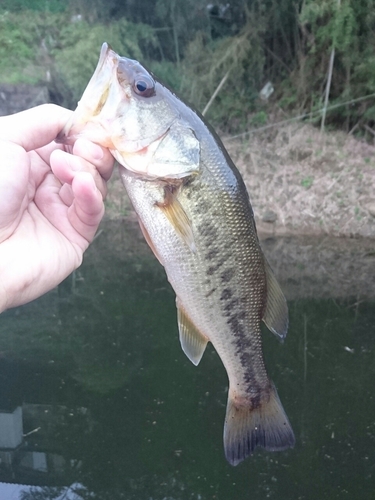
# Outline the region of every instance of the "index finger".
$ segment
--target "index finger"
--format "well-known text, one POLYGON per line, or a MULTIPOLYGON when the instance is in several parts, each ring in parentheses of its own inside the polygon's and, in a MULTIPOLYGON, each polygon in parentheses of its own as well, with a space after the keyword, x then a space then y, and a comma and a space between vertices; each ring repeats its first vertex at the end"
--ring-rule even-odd
POLYGON ((27 151, 36 149, 46 145, 53 141, 69 119, 72 111, 53 104, 45 104, 8 116, 0 117, 0 139, 7 140, 13 142, 21 146, 27 151))

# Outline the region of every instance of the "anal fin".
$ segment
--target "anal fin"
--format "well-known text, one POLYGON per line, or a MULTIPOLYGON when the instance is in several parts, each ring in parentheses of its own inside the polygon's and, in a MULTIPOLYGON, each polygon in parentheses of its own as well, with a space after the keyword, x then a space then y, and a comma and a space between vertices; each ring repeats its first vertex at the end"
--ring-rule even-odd
POLYGON ((265 311, 263 316, 263 320, 269 330, 277 336, 282 341, 286 337, 288 328, 288 309, 285 297, 267 260, 264 258, 267 283, 267 302, 265 311))
POLYGON ((203 355, 208 342, 208 338, 199 332, 188 317, 177 299, 176 300, 179 334, 181 346, 184 352, 193 364, 197 366, 199 363, 203 355))

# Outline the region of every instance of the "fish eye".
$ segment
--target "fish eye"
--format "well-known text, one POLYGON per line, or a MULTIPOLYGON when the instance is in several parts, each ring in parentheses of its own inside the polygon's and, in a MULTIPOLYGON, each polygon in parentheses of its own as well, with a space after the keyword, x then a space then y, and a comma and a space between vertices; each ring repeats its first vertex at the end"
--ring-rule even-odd
POLYGON ((150 97, 154 95, 155 95, 155 82, 150 77, 146 75, 141 76, 135 80, 133 86, 135 93, 143 97, 150 97))

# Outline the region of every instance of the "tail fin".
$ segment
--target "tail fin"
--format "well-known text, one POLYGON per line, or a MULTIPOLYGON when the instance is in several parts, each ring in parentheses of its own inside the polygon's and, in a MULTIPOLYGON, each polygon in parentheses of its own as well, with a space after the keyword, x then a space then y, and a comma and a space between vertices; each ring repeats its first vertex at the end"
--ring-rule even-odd
POLYGON ((269 451, 280 451, 294 447, 295 441, 295 437, 287 416, 282 406, 275 387, 271 383, 271 390, 269 400, 261 403, 257 408, 253 409, 249 406, 236 404, 229 390, 229 395, 224 430, 224 445, 226 458, 231 465, 235 466, 254 452, 255 448, 260 447, 264 448, 269 451))

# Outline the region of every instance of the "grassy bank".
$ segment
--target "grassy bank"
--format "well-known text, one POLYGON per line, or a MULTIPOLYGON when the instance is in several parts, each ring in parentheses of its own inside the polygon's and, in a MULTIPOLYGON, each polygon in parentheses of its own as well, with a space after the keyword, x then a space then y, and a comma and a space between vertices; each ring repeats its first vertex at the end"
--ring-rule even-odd
MULTIPOLYGON (((293 234, 325 235, 344 237, 356 237, 375 238, 375 200, 374 196, 375 176, 375 146, 342 132, 326 132, 322 134, 312 125, 295 124, 276 128, 260 133, 254 133, 244 141, 224 139, 225 145, 243 177, 250 195, 259 233, 284 235, 293 234)), ((106 217, 110 219, 125 217, 135 217, 117 172, 115 172, 110 182, 108 197, 106 203, 106 217)))

